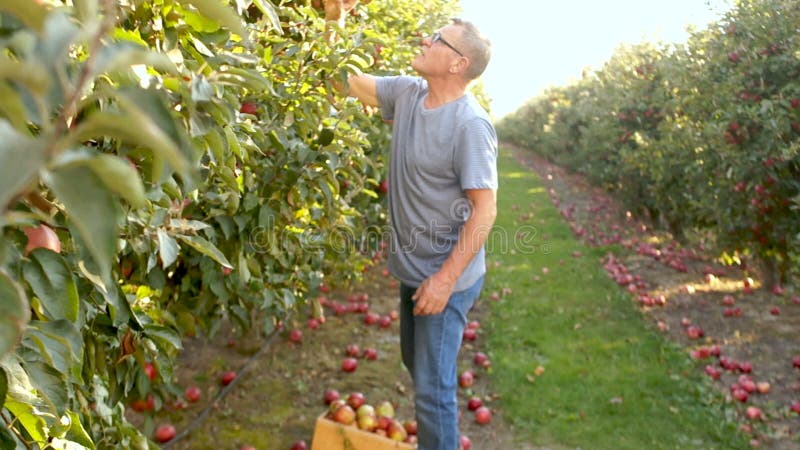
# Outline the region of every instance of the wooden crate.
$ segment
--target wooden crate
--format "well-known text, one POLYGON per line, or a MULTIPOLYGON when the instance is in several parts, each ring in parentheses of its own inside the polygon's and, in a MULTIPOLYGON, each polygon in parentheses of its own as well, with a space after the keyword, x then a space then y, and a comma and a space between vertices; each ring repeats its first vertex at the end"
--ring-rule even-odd
POLYGON ((324 414, 317 418, 315 429, 312 441, 311 450, 416 450, 415 445, 395 441, 377 434, 359 429, 354 425, 346 426, 326 418, 324 414))

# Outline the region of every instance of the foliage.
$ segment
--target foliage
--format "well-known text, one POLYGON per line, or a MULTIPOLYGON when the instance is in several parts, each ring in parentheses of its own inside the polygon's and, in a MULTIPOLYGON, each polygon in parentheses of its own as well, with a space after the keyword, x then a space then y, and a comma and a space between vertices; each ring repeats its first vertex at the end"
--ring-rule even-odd
POLYGON ((646 44, 620 48, 605 66, 572 85, 553 89, 529 103, 497 126, 502 137, 530 148, 588 175, 592 180, 620 193, 632 209, 649 214, 679 237, 696 230, 712 233, 719 249, 734 260, 743 260, 749 255, 763 263, 766 284, 787 283, 800 254, 800 88, 800 42, 795 29, 800 20, 800 5, 788 0, 742 1, 718 22, 693 34, 686 45, 655 46, 646 44))
POLYGON ((0 330, 0 398, 4 398, 0 441, 12 448, 64 448, 147 448, 152 444, 124 418, 128 402, 152 397, 156 410, 179 393, 172 383, 172 364, 185 334, 214 333, 225 319, 244 329, 272 330, 282 318, 308 304, 306 299, 332 274, 357 274, 367 265, 384 220, 383 199, 376 189, 382 178, 388 127, 354 101, 336 95, 331 82, 352 71, 399 72, 407 67, 414 52, 413 36, 441 25, 453 10, 447 1, 401 0, 360 5, 336 44, 329 44, 320 12, 305 2, 186 0, 127 1, 91 0, 21 2, 4 0, 0 2, 0 221, 0 330), (42 223, 55 230, 64 250, 26 250, 26 232, 42 223))

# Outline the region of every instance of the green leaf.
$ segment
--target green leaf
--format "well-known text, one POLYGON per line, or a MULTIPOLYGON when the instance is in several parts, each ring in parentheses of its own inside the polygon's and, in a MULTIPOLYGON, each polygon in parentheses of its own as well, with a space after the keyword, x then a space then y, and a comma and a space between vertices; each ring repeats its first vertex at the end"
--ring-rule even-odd
POLYGON ((23 263, 23 274, 25 279, 30 285, 34 293, 38 297, 50 320, 58 320, 65 319, 75 323, 78 319, 80 301, 76 285, 71 272, 65 260, 61 255, 47 249, 37 249, 30 253, 30 260, 23 263))
POLYGON ((97 19, 98 9, 98 0, 73 0, 73 5, 77 17, 83 24, 88 24, 97 19))
POLYGON ((81 422, 80 417, 76 412, 70 411, 66 411, 71 423, 69 431, 67 435, 71 440, 89 449, 94 450, 96 447, 88 433, 81 422))
POLYGON ((111 191, 122 197, 135 207, 142 207, 146 204, 144 187, 137 171, 130 162, 118 156, 102 153, 97 153, 84 148, 84 149, 66 151, 59 156, 52 166, 57 167, 64 167, 84 165, 88 167, 102 180, 104 185, 111 191))
POLYGON ((0 121, 0 210, 5 210, 11 200, 31 182, 37 172, 44 164, 45 145, 43 140, 30 138, 22 135, 13 128, 5 121, 0 121))
POLYGON ((69 399, 66 381, 66 377, 59 373, 52 367, 41 362, 25 363, 25 369, 29 376, 31 383, 42 398, 59 414, 66 410, 69 399))
POLYGON ((56 196, 64 205, 70 220, 78 230, 83 242, 99 268, 101 277, 105 279, 109 279, 111 268, 111 261, 116 251, 117 229, 117 221, 115 203, 110 193, 103 187, 101 182, 92 170, 86 167, 61 167, 51 171, 42 171, 42 180, 52 189, 56 196))
MULTIPOLYGON (((77 143, 94 138, 103 137, 117 139, 125 143, 142 146, 165 158, 175 170, 184 173, 189 169, 187 158, 182 153, 174 122, 168 111, 163 110, 163 106, 151 105, 162 110, 160 114, 154 114, 139 107, 129 96, 119 101, 124 110, 119 115, 105 111, 92 114, 87 118, 76 128, 75 132, 68 135, 67 139, 59 143, 59 148, 71 147, 77 143)), ((159 178, 161 174, 153 173, 154 178, 159 178)))
POLYGON ((214 260, 223 266, 232 269, 233 267, 219 249, 210 242, 203 238, 198 236, 193 236, 179 235, 178 238, 182 241, 201 253, 212 258, 214 260))
POLYGON ((0 83, 0 115, 10 122, 16 130, 22 132, 27 130, 26 118, 27 116, 25 106, 18 92, 9 85, 5 83, 0 83))
POLYGON ((8 378, 4 369, 0 366, 0 399, 5 400, 8 390, 8 378))
POLYGON ((13 436, 9 430, 5 427, 0 427, 0 448, 5 449, 17 449, 19 448, 13 436))
POLYGON ((27 25, 37 31, 41 31, 48 13, 45 6, 32 1, 6 0, 0 0, 0 11, 4 11, 13 15, 27 25))
POLYGON ((283 33, 278 14, 271 2, 266 2, 263 0, 254 0, 253 4, 266 16, 270 19, 270 22, 273 30, 275 30, 278 34, 282 35, 283 33))
POLYGON ((162 262, 162 267, 165 269, 175 262, 181 249, 175 239, 168 235, 164 229, 160 228, 157 231, 159 246, 159 252, 162 262))
POLYGON ((240 18, 232 8, 226 2, 224 3, 219 0, 178 0, 183 4, 188 4, 194 6, 202 14, 206 17, 214 20, 225 26, 235 33, 242 37, 246 36, 244 27, 240 18))
POLYGON ((30 310, 26 296, 21 286, 3 272, 0 272, 0 358, 4 355, 15 348, 19 341, 26 326, 30 319, 30 310))
POLYGON ((47 425, 42 415, 38 409, 31 404, 14 400, 7 400, 3 406, 11 412, 22 427, 28 434, 33 441, 42 443, 46 442, 47 436, 46 429, 47 425))
POLYGON ((181 339, 175 330, 167 327, 155 325, 145 325, 144 334, 155 342, 160 348, 160 349, 168 352, 174 350, 180 350, 182 347, 181 339))
POLYGON ((75 353, 82 351, 80 336, 73 324, 66 321, 49 322, 37 321, 32 321, 25 331, 24 345, 38 348, 40 355, 45 362, 64 375, 75 375, 75 365, 80 357, 75 353), (70 341, 76 341, 76 334, 78 342, 74 345, 70 341))
POLYGON ((93 74, 95 76, 102 73, 108 73, 130 68, 135 65, 144 65, 150 67, 172 74, 179 74, 175 65, 166 54, 155 52, 129 41, 123 42, 118 42, 103 48, 97 59, 93 74))

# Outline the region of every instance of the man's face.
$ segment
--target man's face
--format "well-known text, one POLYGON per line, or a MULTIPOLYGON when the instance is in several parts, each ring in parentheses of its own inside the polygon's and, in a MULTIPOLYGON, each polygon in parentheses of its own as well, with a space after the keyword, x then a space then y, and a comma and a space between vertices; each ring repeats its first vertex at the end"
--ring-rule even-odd
POLYGON ((412 63, 412 67, 416 72, 422 76, 445 74, 449 71, 449 69, 459 58, 463 57, 463 50, 459 48, 462 31, 460 27, 452 24, 441 29, 436 33, 430 36, 425 37, 420 44, 421 50, 412 63))

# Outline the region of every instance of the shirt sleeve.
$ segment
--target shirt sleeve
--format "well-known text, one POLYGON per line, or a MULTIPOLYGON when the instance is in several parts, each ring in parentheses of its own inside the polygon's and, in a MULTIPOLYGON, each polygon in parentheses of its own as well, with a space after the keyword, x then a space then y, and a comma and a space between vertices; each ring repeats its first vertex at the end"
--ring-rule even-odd
POLYGON ((388 76, 376 78, 376 91, 383 119, 388 120, 394 120, 395 116, 395 108, 398 98, 417 81, 412 77, 404 76, 388 76))
POLYGON ((454 168, 458 175, 462 190, 473 189, 498 189, 497 160, 498 147, 496 133, 491 123, 482 118, 476 118, 463 125, 457 135, 454 168))

